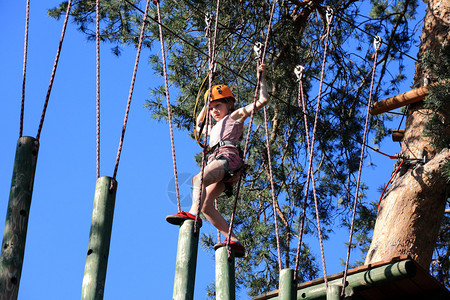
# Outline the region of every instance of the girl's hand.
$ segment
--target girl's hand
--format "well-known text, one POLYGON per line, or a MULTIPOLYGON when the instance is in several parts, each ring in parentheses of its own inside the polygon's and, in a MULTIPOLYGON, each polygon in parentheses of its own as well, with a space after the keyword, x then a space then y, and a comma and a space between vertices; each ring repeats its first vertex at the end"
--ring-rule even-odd
POLYGON ((258 68, 257 72, 257 76, 259 79, 262 74, 263 78, 265 77, 266 67, 266 66, 263 62, 258 68))

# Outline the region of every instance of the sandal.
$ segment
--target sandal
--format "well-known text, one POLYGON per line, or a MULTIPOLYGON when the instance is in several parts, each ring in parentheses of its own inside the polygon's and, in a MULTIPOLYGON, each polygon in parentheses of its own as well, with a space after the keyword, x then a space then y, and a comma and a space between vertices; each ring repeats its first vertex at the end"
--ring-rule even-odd
MULTIPOLYGON (((235 257, 244 257, 245 255, 245 248, 239 241, 235 241, 231 240, 230 243, 230 248, 234 249, 235 251, 234 250, 235 257)), ((227 241, 225 240, 224 242, 215 244, 214 246, 214 250, 216 250, 221 247, 223 247, 227 245, 227 241)))
MULTIPOLYGON (((173 215, 169 215, 166 217, 166 221, 172 224, 177 225, 181 225, 184 221, 189 219, 194 221, 196 220, 196 216, 188 212, 182 211, 179 212, 173 215)), ((199 216, 198 221, 198 226, 201 227, 202 225, 202 220, 199 216)))

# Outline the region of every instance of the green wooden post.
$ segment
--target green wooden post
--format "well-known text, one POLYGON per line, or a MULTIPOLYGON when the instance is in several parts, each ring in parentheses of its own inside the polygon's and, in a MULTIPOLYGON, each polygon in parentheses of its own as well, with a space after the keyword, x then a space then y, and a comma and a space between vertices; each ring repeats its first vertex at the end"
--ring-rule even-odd
POLYGON ((20 137, 17 144, 11 186, 2 245, 0 257, 0 299, 17 299, 23 263, 28 222, 30 208, 39 146, 39 142, 32 137, 20 137))
POLYGON ((235 300, 235 265, 234 250, 232 250, 230 262, 228 259, 228 254, 227 247, 219 247, 215 252, 215 279, 216 299, 221 300, 235 300))
POLYGON ((117 189, 117 182, 110 177, 101 177, 97 179, 96 185, 93 208, 91 225, 85 269, 82 286, 82 300, 98 300, 103 299, 108 258, 109 254, 110 242, 113 220, 116 193, 117 189), (111 181, 115 182, 111 189, 111 181))
POLYGON ((173 300, 193 300, 195 279, 196 265, 198 246, 198 242, 199 230, 194 234, 194 220, 185 220, 182 225, 180 225, 178 242, 176 262, 175 276, 173 294, 173 300))
POLYGON ((338 285, 328 285, 326 293, 326 299, 329 300, 340 300, 341 287, 338 285))
POLYGON ((280 274, 279 283, 279 299, 282 300, 295 300, 297 295, 296 286, 294 283, 294 270, 290 268, 286 268, 286 269, 281 270, 280 274))

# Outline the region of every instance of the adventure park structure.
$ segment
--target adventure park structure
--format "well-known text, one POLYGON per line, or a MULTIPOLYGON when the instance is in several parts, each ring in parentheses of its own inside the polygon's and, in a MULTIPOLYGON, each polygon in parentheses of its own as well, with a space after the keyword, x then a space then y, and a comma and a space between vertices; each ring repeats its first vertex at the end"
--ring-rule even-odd
MULTIPOLYGON (((353 269, 349 269, 349 257, 352 240, 362 165, 368 132, 370 115, 377 115, 403 107, 409 107, 408 117, 410 121, 415 113, 422 114, 422 101, 433 88, 439 88, 441 83, 424 83, 426 70, 419 69, 416 73, 416 88, 393 97, 372 103, 375 72, 381 47, 384 41, 375 35, 371 86, 369 95, 359 170, 345 271, 328 276, 323 268, 324 277, 299 284, 298 274, 301 263, 300 252, 305 214, 300 221, 299 239, 295 268, 282 268, 277 217, 274 221, 277 245, 279 280, 278 289, 251 298, 255 300, 272 299, 288 300, 301 299, 325 299, 329 300, 346 299, 450 299, 450 292, 426 268, 430 265, 431 255, 425 257, 411 245, 403 245, 410 250, 387 250, 393 242, 385 243, 384 237, 390 234, 389 217, 378 219, 375 231, 373 241, 364 265, 353 269)), ((162 63, 167 105, 167 119, 169 124, 178 206, 181 211, 172 123, 173 113, 170 102, 163 33, 163 26, 159 0, 147 1, 143 11, 130 3, 142 16, 135 63, 113 175, 100 177, 99 166, 99 146, 100 140, 99 111, 100 93, 97 85, 97 176, 91 225, 83 281, 81 289, 81 300, 103 299, 116 195, 118 184, 116 179, 141 50, 144 43, 146 28, 151 20, 158 24, 161 47, 162 63), (152 4, 156 7, 157 18, 150 17, 149 10, 152 4)), ((17 299, 19 289, 32 196, 42 128, 68 21, 72 7, 72 0, 68 0, 63 29, 36 138, 22 135, 23 113, 21 117, 20 133, 17 145, 0 260, 0 299, 17 299)), ((173 291, 173 300, 193 300, 201 220, 195 220, 185 220, 179 227, 179 232, 173 291)), ((215 299, 236 299, 235 274, 236 252, 229 245, 241 184, 241 177, 236 187, 228 239, 224 246, 215 248, 215 299)), ((294 69, 298 84, 298 104, 302 109, 299 120, 304 121, 309 157, 303 211, 308 197, 310 180, 315 198, 313 162, 315 135, 319 111, 325 67, 322 67, 316 114, 313 118, 308 118, 310 113, 305 110, 307 100, 303 92, 303 79, 307 73, 301 64, 294 69)), ((216 64, 216 29, 212 32, 211 28, 218 28, 220 8, 218 0, 213 27, 211 14, 205 22, 209 48, 208 57, 208 73, 198 94, 202 96, 205 91, 211 90, 216 64)), ((268 169, 274 215, 277 216, 279 209, 275 195, 271 161, 271 151, 267 115, 264 107, 264 125, 267 147, 268 169)), ((277 2, 273 0, 264 43, 255 44, 254 50, 258 66, 265 62, 272 20, 277 2)), ((323 62, 325 66, 332 22, 336 15, 331 7, 326 7, 324 45, 323 62)), ((427 164, 435 160, 433 149, 424 152, 424 145, 414 148, 414 161, 427 164)), ((392 140, 402 142, 409 139, 419 139, 407 126, 393 132, 392 140)), ((99 80, 100 10, 101 1, 96 0, 97 81, 99 80)), ((401 155, 394 157, 401 162, 391 178, 399 181, 401 165, 406 161, 405 165, 412 160, 405 145, 401 155)), ((392 189, 381 195, 378 214, 382 216, 393 209, 388 199, 392 189)), ((245 161, 253 122, 253 109, 242 159, 245 161)), ((316 215, 323 265, 324 261, 320 222, 316 202, 316 215)), ((435 18, 449 19, 450 7, 448 3, 435 18)), ((427 18, 436 11, 437 1, 428 0, 427 18)), ((440 159, 438 165, 450 157, 448 149, 435 156, 440 159)), ((436 213, 434 230, 437 234, 442 216, 436 213)), ((202 175, 207 159, 207 150, 205 146, 202 153, 202 175)), ((436 241, 431 236, 427 243, 432 252, 436 241)), ((258 77, 255 87, 255 102, 259 92, 260 84, 258 77)), ((27 42, 25 38, 24 87, 27 42)), ((394 213, 394 217, 408 218, 400 213, 394 213)), ((27 20, 31 1, 27 1, 27 20)), ((440 203, 439 208, 444 211, 446 203, 440 203)), ((425 44, 427 40, 423 37, 421 42, 425 44)), ((409 171, 402 170, 402 175, 409 171)), ((24 104, 22 97, 22 113, 24 104)))

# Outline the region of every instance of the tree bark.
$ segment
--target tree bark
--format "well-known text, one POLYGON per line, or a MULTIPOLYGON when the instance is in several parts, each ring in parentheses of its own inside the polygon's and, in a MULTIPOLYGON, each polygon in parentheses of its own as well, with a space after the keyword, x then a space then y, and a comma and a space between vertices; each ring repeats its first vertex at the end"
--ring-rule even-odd
MULTIPOLYGON (((408 163, 406 162, 395 176, 380 205, 371 244, 365 262, 367 264, 390 259, 400 255, 409 255, 427 270, 429 267, 445 208, 447 183, 440 172, 444 163, 450 159, 450 149, 444 149, 437 153, 436 149, 430 144, 430 140, 422 136, 425 125, 431 117, 431 111, 423 108, 423 101, 409 106, 401 154, 408 159, 414 159, 425 158, 425 161, 408 163)), ((427 0, 427 9, 418 57, 428 50, 435 51, 448 41, 448 27, 450 15, 450 6, 448 1, 427 0)), ((415 84, 420 86, 427 72, 416 63, 415 84)))

